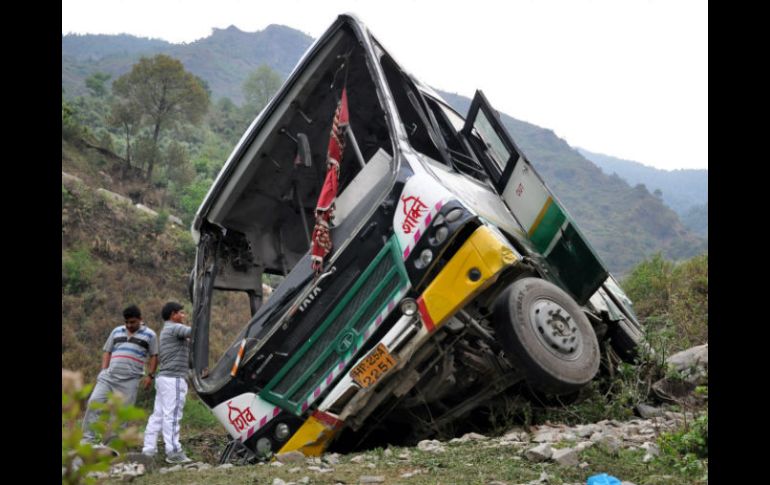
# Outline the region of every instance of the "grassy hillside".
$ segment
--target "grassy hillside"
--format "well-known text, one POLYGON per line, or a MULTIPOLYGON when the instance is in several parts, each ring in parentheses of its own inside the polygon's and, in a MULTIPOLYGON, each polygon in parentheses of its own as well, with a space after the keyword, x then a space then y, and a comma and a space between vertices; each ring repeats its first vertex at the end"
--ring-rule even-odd
POLYGON ((669 354, 708 342, 708 252, 678 264, 664 258, 657 254, 637 265, 623 281, 623 287, 634 303, 635 310, 644 323, 649 333, 657 338, 665 353, 669 354))
MULTIPOLYGON (((91 156, 74 145, 63 143, 63 169, 81 177, 84 183, 63 176, 62 183, 62 368, 82 371, 87 381, 94 379, 99 369, 102 345, 113 328, 123 323, 122 309, 133 303, 141 308, 145 323, 158 333, 162 326, 160 310, 165 301, 177 300, 191 310, 187 289, 188 276, 194 262, 195 247, 188 229, 171 223, 163 212, 157 217, 142 212, 131 203, 113 199, 96 190, 100 186, 98 175, 79 170, 78 166, 89 166, 87 158, 91 156)), ((217 301, 211 315, 218 322, 228 322, 212 331, 212 356, 220 355, 245 322, 242 318, 225 318, 225 315, 248 315, 248 301, 232 295, 217 301)))

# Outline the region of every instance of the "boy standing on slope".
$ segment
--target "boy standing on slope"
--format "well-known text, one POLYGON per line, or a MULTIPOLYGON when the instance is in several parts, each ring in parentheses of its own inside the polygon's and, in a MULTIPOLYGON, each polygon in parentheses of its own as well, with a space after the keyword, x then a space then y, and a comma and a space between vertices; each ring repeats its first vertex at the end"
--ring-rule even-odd
POLYGON ((160 334, 160 369, 155 380, 156 395, 153 413, 150 417, 146 429, 142 453, 153 457, 157 451, 158 434, 162 431, 167 463, 186 463, 191 461, 183 451, 179 441, 180 424, 188 386, 186 380, 188 369, 190 327, 184 324, 185 313, 182 305, 176 302, 169 302, 164 305, 161 315, 165 322, 160 334))

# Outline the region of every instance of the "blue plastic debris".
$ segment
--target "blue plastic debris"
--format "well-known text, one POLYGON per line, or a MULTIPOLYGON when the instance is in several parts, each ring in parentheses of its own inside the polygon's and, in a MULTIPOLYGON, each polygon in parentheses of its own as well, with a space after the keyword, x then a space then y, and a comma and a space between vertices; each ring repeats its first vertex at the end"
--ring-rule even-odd
POLYGON ((587 480, 587 485, 621 485, 621 481, 615 477, 608 475, 605 472, 600 474, 591 476, 587 480))

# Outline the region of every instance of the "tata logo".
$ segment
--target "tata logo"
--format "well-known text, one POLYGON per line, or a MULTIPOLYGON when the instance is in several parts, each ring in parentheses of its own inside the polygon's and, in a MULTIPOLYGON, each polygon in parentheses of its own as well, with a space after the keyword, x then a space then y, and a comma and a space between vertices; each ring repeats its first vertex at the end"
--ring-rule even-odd
POLYGON ((303 300, 299 307, 299 311, 302 312, 308 307, 321 292, 322 290, 319 285, 311 290, 310 294, 303 300))
POLYGON ((352 347, 357 336, 357 333, 352 329, 347 329, 340 337, 337 343, 336 350, 340 355, 346 352, 352 347))

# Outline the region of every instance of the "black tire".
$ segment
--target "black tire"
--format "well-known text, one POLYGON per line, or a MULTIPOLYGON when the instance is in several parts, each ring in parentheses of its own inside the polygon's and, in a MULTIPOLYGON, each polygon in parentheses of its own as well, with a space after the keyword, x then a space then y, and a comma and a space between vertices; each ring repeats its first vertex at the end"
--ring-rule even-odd
POLYGON ((554 284, 538 278, 522 278, 512 283, 496 300, 493 313, 495 324, 502 338, 501 344, 514 365, 521 369, 530 386, 540 391, 553 394, 568 394, 578 390, 590 382, 598 372, 601 356, 598 341, 590 323, 578 304, 566 293, 554 284))

